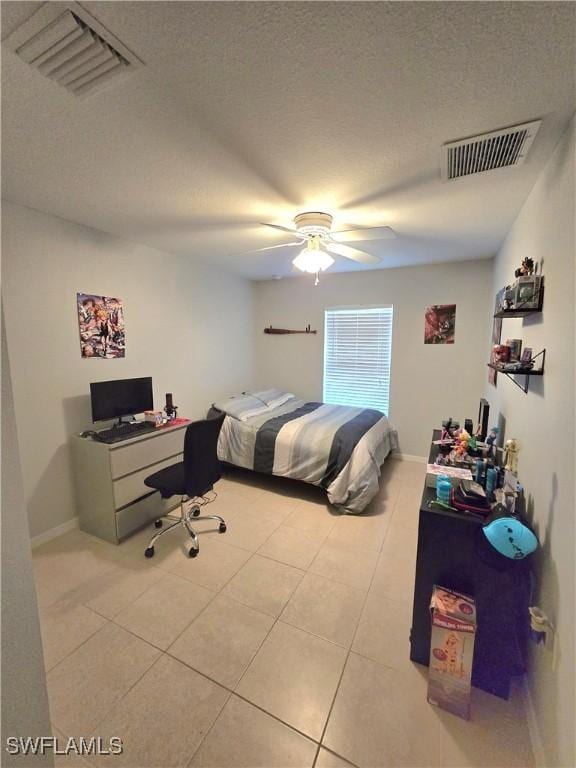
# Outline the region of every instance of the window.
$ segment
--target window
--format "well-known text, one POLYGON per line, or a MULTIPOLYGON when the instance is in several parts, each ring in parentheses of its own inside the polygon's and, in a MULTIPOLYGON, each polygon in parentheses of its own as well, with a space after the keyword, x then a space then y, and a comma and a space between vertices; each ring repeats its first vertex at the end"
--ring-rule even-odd
POLYGON ((329 309, 325 311, 324 366, 323 399, 324 403, 347 405, 378 409, 388 416, 393 307, 378 307, 329 309))

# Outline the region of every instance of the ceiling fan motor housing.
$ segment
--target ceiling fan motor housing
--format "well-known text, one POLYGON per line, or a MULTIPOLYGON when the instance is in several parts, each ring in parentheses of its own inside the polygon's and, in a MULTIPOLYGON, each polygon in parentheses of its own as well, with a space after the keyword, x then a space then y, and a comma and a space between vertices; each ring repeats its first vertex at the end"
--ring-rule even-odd
POLYGON ((306 212, 296 215, 294 221, 296 230, 303 235, 308 236, 312 235, 325 236, 329 234, 332 226, 333 217, 329 213, 315 212, 306 212))

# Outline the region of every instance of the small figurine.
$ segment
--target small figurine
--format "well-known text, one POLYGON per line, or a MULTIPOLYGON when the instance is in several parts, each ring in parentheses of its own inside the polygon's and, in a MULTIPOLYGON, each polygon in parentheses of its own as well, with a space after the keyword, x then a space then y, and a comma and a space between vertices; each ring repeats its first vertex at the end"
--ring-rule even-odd
POLYGON ((533 274, 534 270, 534 260, 528 257, 525 257, 522 262, 521 266, 515 270, 515 277, 529 276, 533 274))
POLYGON ((458 427, 458 423, 453 423, 452 417, 449 417, 447 420, 442 422, 441 441, 450 440, 454 439, 454 435, 455 431, 458 427))
POLYGON ((505 296, 504 301, 505 309, 508 310, 512 309, 514 307, 515 299, 515 291, 513 286, 507 285, 505 291, 505 296))
POLYGON ((512 438, 507 441, 505 447, 505 469, 515 474, 517 473, 519 448, 515 439, 512 438))
POLYGON ((486 444, 488 447, 487 457, 491 458, 494 454, 494 445, 498 437, 499 433, 499 427, 492 427, 489 434, 488 438, 486 440, 486 444))
POLYGON ((468 449, 468 445, 470 438, 469 433, 465 430, 460 430, 457 436, 456 441, 452 455, 452 459, 457 462, 463 460, 467 453, 468 449))

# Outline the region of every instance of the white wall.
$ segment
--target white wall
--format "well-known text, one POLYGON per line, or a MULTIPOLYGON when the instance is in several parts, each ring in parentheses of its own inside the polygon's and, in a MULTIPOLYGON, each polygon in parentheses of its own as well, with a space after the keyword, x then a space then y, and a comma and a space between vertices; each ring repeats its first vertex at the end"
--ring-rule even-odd
POLYGON ((502 338, 520 338, 536 352, 546 347, 545 375, 531 380, 529 392, 526 396, 508 379, 500 375, 495 389, 487 384, 486 395, 494 414, 502 413, 506 421, 506 436, 520 440, 519 475, 529 497, 529 508, 542 546, 537 559, 538 585, 535 601, 548 614, 558 631, 558 667, 553 669, 552 656, 539 647, 532 649, 529 679, 532 699, 545 750, 547 766, 575 766, 574 725, 576 721, 574 702, 575 539, 574 452, 575 425, 574 416, 575 380, 574 376, 575 222, 574 169, 574 120, 527 199, 495 261, 493 292, 514 281, 514 270, 526 255, 541 263, 545 284, 543 314, 521 320, 504 320, 502 338))
POLYGON ((394 308, 389 418, 398 430, 401 451, 407 454, 427 457, 432 429, 449 416, 476 419, 486 377, 485 328, 491 309, 491 260, 411 268, 391 269, 342 274, 325 273, 315 288, 313 275, 256 284, 256 379, 260 385, 282 387, 310 400, 322 400, 324 310, 333 306, 391 304, 394 308), (457 303, 455 345, 424 345, 424 312, 428 305, 457 303), (263 328, 269 326, 302 329, 309 323, 319 334, 310 336, 294 335, 278 336, 263 334, 263 328))
MULTIPOLYGON (((12 388, 4 325, 2 320, 2 360, 1 393, 2 429, 1 536, 1 642, 2 648, 1 667, 2 689, 1 712, 2 752, 9 736, 37 737, 51 735, 51 729, 43 653, 32 567, 28 526, 26 518, 22 478, 14 413, 12 388)), ((6 766, 37 765, 53 766, 53 758, 50 753, 44 756, 3 756, 2 764, 6 766)))
POLYGON ((68 448, 69 435, 91 426, 89 387, 91 381, 152 375, 156 408, 164 406, 164 393, 172 392, 180 415, 202 417, 215 398, 252 385, 253 347, 252 285, 247 281, 164 253, 16 205, 3 204, 3 279, 8 344, 11 358, 16 416, 32 537, 76 516, 68 448), (78 291, 120 297, 125 302, 126 358, 117 360, 81 359, 75 298, 78 291))

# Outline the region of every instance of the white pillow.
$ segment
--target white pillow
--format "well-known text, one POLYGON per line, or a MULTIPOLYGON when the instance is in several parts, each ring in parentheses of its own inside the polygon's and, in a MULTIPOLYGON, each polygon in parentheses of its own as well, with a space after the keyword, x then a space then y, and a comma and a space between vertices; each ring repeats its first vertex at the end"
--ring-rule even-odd
POLYGON ((277 389, 269 389, 250 393, 249 394, 266 404, 270 409, 278 407, 284 404, 295 397, 294 394, 277 389))
POLYGON ((215 408, 239 420, 244 421, 255 416, 263 414, 270 410, 270 407, 252 395, 238 395, 226 399, 213 404, 215 408))

